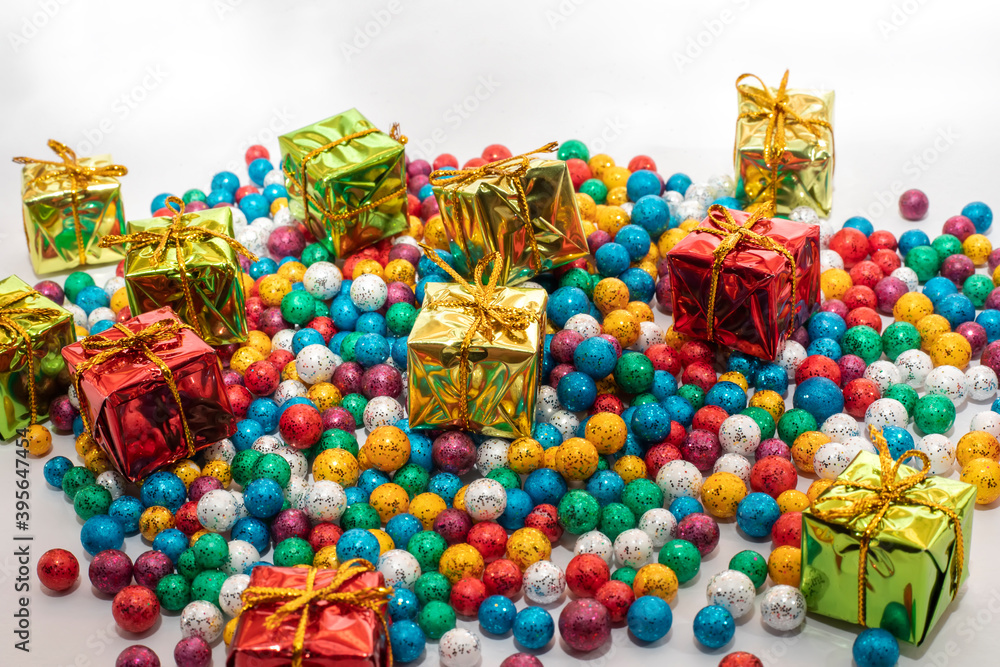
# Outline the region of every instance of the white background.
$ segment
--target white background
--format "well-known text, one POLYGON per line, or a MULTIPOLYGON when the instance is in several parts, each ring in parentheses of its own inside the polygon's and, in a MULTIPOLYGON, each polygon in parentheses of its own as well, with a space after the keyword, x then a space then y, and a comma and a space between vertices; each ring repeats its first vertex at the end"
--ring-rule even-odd
MULTIPOLYGON (((48 157, 45 140, 56 137, 86 155, 108 152, 131 171, 122 184, 128 218, 146 218, 154 194, 208 188, 212 174, 226 167, 245 177, 243 153, 250 144, 264 143, 277 158, 277 135, 356 106, 383 129, 398 120, 411 140, 409 154, 428 158, 447 150, 463 161, 497 141, 520 153, 554 140, 579 138, 623 164, 639 152, 653 156, 664 175, 683 170, 697 181, 730 170, 735 112, 734 80, 745 71, 776 84, 789 66, 792 86, 836 89, 835 133, 837 154, 835 226, 856 213, 897 234, 914 225, 899 219, 894 202, 903 189, 920 186, 931 198, 930 216, 919 225, 932 235, 968 201, 985 200, 1000 214, 996 185, 1000 59, 995 34, 1000 11, 995 3, 921 2, 915 0, 821 3, 746 0, 612 3, 578 0, 491 3, 429 2, 256 2, 249 0, 153 3, 5 0, 0 17, 1 156, 48 157)), ((118 652, 135 640, 152 646, 167 666, 179 632, 176 614, 165 614, 154 630, 139 638, 120 635, 110 615, 110 602, 92 593, 72 505, 42 479, 42 461, 32 462, 31 654, 14 651, 13 445, 0 446, 0 665, 112 665, 118 652), (65 595, 41 591, 32 574, 39 554, 56 546, 76 552, 84 569, 82 583, 65 595)), ((652 648, 638 645, 619 627, 610 646, 580 659, 597 666, 632 659, 677 660, 686 665, 715 665, 729 650, 752 650, 770 665, 849 665, 854 628, 810 617, 800 633, 781 636, 763 628, 758 612, 740 622, 735 639, 722 651, 706 652, 694 643, 690 622, 704 602, 704 585, 741 548, 769 549, 769 543, 747 544, 727 525, 720 546, 675 600, 673 631, 652 648)), ((1000 538, 995 509, 977 510, 970 581, 932 639, 919 649, 904 646, 901 664, 942 665, 995 661, 1000 644, 1000 580, 995 561, 1000 538)), ((0 275, 14 274, 34 283, 21 229, 19 166, 0 166, 0 275)), ((510 637, 483 639, 484 665, 495 665, 516 649, 510 637)), ((541 656, 548 666, 572 664, 558 638, 541 656)), ((972 415, 989 405, 965 405, 951 435, 958 440, 972 415)), ((70 438, 57 438, 55 452, 75 458, 70 438)), ((126 550, 133 558, 149 547, 130 537, 126 550)), ((423 663, 437 664, 436 644, 429 644, 423 663)), ((560 547, 553 558, 563 566, 571 552, 560 547)), ((215 665, 225 663, 222 642, 215 650, 215 665)))

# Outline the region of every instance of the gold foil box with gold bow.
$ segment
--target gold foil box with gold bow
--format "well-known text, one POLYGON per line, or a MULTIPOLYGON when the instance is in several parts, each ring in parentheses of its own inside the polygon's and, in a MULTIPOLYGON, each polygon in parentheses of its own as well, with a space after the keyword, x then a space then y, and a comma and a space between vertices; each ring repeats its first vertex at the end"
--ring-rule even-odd
POLYGON ((828 216, 832 207, 834 160, 833 114, 834 92, 787 89, 788 71, 777 88, 769 87, 756 75, 744 74, 738 78, 739 114, 737 122, 734 155, 738 191, 742 190, 751 208, 761 206, 772 215, 786 216, 798 206, 810 206, 822 217, 828 216), (746 83, 747 78, 756 80, 757 86, 746 83))
POLYGON ((70 313, 34 290, 26 283, 14 275, 0 281, 0 399, 2 403, 0 414, 0 436, 4 441, 12 438, 18 430, 43 418, 48 412, 50 401, 65 390, 69 382, 69 376, 60 353, 62 348, 75 340, 74 322, 70 313))
POLYGON ((24 227, 34 272, 40 275, 84 266, 118 262, 124 253, 120 249, 101 247, 99 242, 104 236, 122 233, 124 217, 118 177, 127 174, 127 168, 112 163, 108 155, 78 158, 72 149, 52 139, 48 145, 62 161, 55 161, 18 157, 13 160, 22 165, 22 203, 24 227))
POLYGON ((318 241, 338 258, 408 229, 404 147, 406 138, 399 135, 395 126, 387 135, 355 109, 351 110, 280 136, 281 164, 285 176, 291 213, 304 224, 318 241))

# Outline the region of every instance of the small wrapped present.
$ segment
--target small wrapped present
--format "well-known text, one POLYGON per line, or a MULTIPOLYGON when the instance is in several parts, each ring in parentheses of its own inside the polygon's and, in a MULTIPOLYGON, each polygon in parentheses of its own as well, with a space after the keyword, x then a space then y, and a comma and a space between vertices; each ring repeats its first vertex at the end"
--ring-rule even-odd
POLYGON ((291 214, 302 221, 315 238, 338 258, 408 229, 404 149, 406 138, 398 134, 398 128, 395 124, 389 134, 383 133, 355 109, 278 137, 291 214))
POLYGON ((140 315, 64 348, 62 354, 69 365, 86 429, 123 475, 135 482, 157 470, 233 434, 235 430, 235 420, 222 377, 222 367, 215 350, 202 340, 167 307, 140 315))
POLYGON ((434 171, 430 178, 458 272, 469 279, 478 261, 497 251, 503 264, 498 285, 514 286, 537 275, 589 255, 589 250, 568 169, 563 161, 529 157, 555 150, 558 144, 552 143, 532 152, 469 169, 434 171))
POLYGON ((879 455, 861 452, 835 482, 802 513, 802 587, 810 612, 867 626, 885 628, 901 640, 920 645, 940 619, 967 576, 976 488, 963 482, 942 477, 928 477, 930 462, 922 452, 909 450, 893 462, 882 432, 870 427, 879 455), (923 463, 920 471, 900 463, 911 456, 923 463))
POLYGON ((459 428, 499 437, 512 438, 531 435, 546 323, 547 294, 544 290, 513 288, 497 286, 504 264, 495 252, 485 257, 476 265, 472 282, 468 282, 449 266, 430 248, 424 247, 426 255, 456 279, 457 283, 428 283, 425 287, 425 300, 409 335, 407 348, 409 425, 417 429, 459 428), (483 284, 483 274, 491 263, 493 267, 488 282, 483 284))
POLYGON ((35 274, 45 274, 81 266, 100 264, 119 261, 123 253, 119 249, 100 246, 99 241, 106 235, 122 233, 124 218, 118 178, 128 173, 126 167, 112 163, 108 155, 79 159, 71 148, 51 139, 47 144, 61 158, 62 162, 40 160, 24 157, 14 157, 14 162, 25 165, 22 174, 23 221, 31 259, 35 274))
POLYGON ((773 360, 783 347, 786 336, 805 320, 820 300, 819 227, 787 220, 764 218, 761 211, 750 214, 713 205, 702 223, 673 247, 667 254, 675 331, 719 344, 754 356, 773 360))
POLYGON ((136 315, 169 306, 210 345, 222 345, 246 341, 248 333, 243 286, 238 254, 256 262, 258 258, 233 238, 232 213, 228 207, 185 213, 182 199, 169 197, 165 206, 173 212, 173 216, 128 222, 128 234, 108 236, 100 242, 103 246, 125 245, 127 250, 124 274, 131 313, 136 315))
POLYGON ((391 648, 387 638, 387 602, 393 590, 385 586, 383 576, 366 560, 354 559, 344 563, 336 570, 311 567, 255 567, 251 573, 249 585, 243 594, 243 606, 227 655, 226 667, 332 667, 336 665, 349 665, 353 667, 387 667, 392 664, 391 648))
POLYGON ((738 191, 743 190, 750 210, 763 205, 765 215, 787 215, 798 206, 810 206, 822 217, 829 215, 832 205, 832 182, 834 167, 834 149, 832 123, 834 91, 787 90, 788 71, 786 71, 779 87, 775 89, 768 87, 756 75, 744 74, 737 79, 736 85, 739 96, 739 116, 737 121, 734 156, 738 191), (760 87, 743 84, 744 79, 755 79, 760 87))
POLYGON ((50 401, 65 390, 68 383, 68 374, 64 372, 65 365, 60 355, 61 349, 75 340, 75 330, 72 315, 16 277, 11 276, 0 281, 0 398, 3 402, 3 408, 0 412, 0 436, 4 441, 12 438, 19 429, 33 424, 47 415, 50 401))

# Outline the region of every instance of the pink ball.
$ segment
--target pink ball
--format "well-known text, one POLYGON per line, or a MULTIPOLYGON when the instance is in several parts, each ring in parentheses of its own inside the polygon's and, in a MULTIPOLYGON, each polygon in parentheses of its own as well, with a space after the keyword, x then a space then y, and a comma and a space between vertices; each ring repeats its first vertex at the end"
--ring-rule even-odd
POLYGON ((264 310, 260 318, 259 329, 270 337, 272 337, 280 331, 286 329, 291 328, 291 324, 284 320, 281 311, 279 307, 272 307, 264 310))
POLYGON ((362 394, 369 399, 379 396, 389 396, 393 398, 398 398, 402 392, 402 377, 399 371, 395 368, 386 364, 378 364, 366 370, 363 375, 361 381, 362 394))
POLYGON ((988 257, 988 270, 990 275, 992 276, 998 266, 1000 266, 1000 248, 997 248, 992 251, 988 257))
POLYGON ((271 525, 271 534, 273 543, 277 544, 290 537, 297 537, 305 540, 309 535, 311 529, 311 525, 307 515, 302 510, 294 508, 290 508, 280 512, 275 518, 271 525))
POLYGON ((660 310, 668 314, 672 313, 671 283, 668 274, 661 275, 656 284, 656 299, 660 310))
POLYGON ((705 472, 711 469, 720 454, 720 446, 717 436, 709 431, 697 429, 689 432, 680 448, 683 459, 693 464, 700 471, 705 472))
POLYGON ((982 310, 992 309, 1000 309, 1000 286, 992 290, 985 301, 982 310))
POLYGON ((360 363, 353 361, 349 361, 343 363, 336 368, 333 374, 332 382, 337 388, 343 396, 353 393, 361 393, 361 382, 364 372, 364 370, 360 363))
POLYGON ((874 289, 878 304, 878 310, 885 314, 892 314, 894 305, 899 298, 908 291, 906 284, 899 278, 892 276, 887 276, 878 282, 874 289))
POLYGON ((419 196, 419 192, 424 186, 430 183, 429 179, 426 175, 420 174, 419 175, 413 176, 407 179, 407 184, 409 192, 419 196))
POLYGON ((622 348, 620 342, 613 336, 609 334, 603 333, 598 336, 604 339, 611 343, 615 351, 616 358, 620 358, 622 354, 622 348))
POLYGON ((72 404, 67 394, 54 398, 49 409, 49 414, 54 427, 60 431, 71 431, 75 419, 79 412, 72 404))
POLYGON ((789 338, 799 343, 805 347, 808 347, 810 340, 809 334, 805 327, 799 326, 792 334, 789 338))
POLYGON ((295 257, 300 257, 306 244, 304 236, 295 226, 281 226, 274 229, 269 236, 267 243, 268 249, 271 255, 276 258, 281 258, 290 256, 295 257))
POLYGON ((439 206, 435 197, 428 197, 422 201, 420 205, 420 216, 424 221, 439 213, 439 206))
POLYGON ((63 305, 65 298, 65 294, 63 289, 57 282, 50 280, 43 280, 34 286, 35 290, 58 305, 63 305))
POLYGON ((562 363, 555 366, 550 373, 549 384, 554 388, 558 388, 559 381, 568 374, 574 372, 576 369, 574 365, 570 363, 562 363))
POLYGON ((972 356, 976 357, 984 350, 988 342, 988 336, 986 330, 981 324, 971 321, 960 324, 956 327, 955 331, 964 337, 970 343, 972 350, 972 356))
POLYGON ((407 175, 412 178, 419 176, 429 176, 429 175, 433 169, 430 163, 422 159, 418 159, 410 162, 407 167, 407 175))
POLYGON ((588 652, 599 648, 608 642, 610 638, 610 616, 607 608, 595 599, 586 598, 574 600, 568 603, 562 610, 559 617, 558 625, 560 634, 564 641, 572 648, 577 651, 588 652))
POLYGON ((436 466, 445 472, 462 476, 471 470, 476 461, 476 448, 472 439, 463 432, 451 431, 442 434, 433 441, 432 450, 432 459, 436 466))
POLYGON ((905 219, 911 221, 917 221, 923 219, 927 214, 929 203, 927 196, 921 191, 917 189, 912 189, 903 193, 899 199, 899 208, 901 216, 905 219))
POLYGON ((563 329, 556 333, 552 338, 550 348, 552 356, 557 362, 564 363, 572 363, 574 358, 574 352, 579 343, 583 341, 583 335, 576 331, 568 329, 563 329))
POLYGON ((388 257, 390 261, 397 259, 402 259, 407 261, 416 267, 420 258, 420 250, 415 246, 408 243, 397 243, 390 251, 388 257))
POLYGON ((499 667, 544 667, 540 659, 533 655, 525 653, 517 653, 509 656, 502 661, 499 667))
POLYGON ((396 303, 407 303, 411 305, 416 305, 416 300, 414 292, 407 284, 399 281, 392 281, 387 287, 388 294, 386 304, 390 306, 396 303))
POLYGON ((942 233, 952 235, 964 242, 966 238, 976 232, 975 226, 969 218, 961 215, 949 217, 944 224, 942 229, 942 233))
POLYGON ((180 640, 175 647, 174 652, 174 659, 178 667, 207 667, 211 662, 212 657, 210 645, 202 638, 197 636, 192 636, 180 640))
POLYGON ((336 407, 329 408, 322 413, 323 426, 324 430, 333 429, 339 429, 354 434, 357 428, 353 415, 343 407, 336 406, 336 407))
POLYGON ((133 572, 136 583, 154 590, 161 579, 174 571, 174 564, 167 555, 160 551, 150 550, 139 555, 134 564, 133 572))
POLYGON ((984 350, 980 362, 981 364, 989 367, 999 374, 1000 374, 1000 340, 988 344, 984 350))
POLYGON ((866 365, 865 361, 861 358, 855 355, 848 354, 842 356, 837 362, 839 368, 841 373, 841 386, 845 386, 850 381, 864 376, 866 365))
POLYGON ((691 513, 679 522, 675 534, 677 538, 687 540, 696 546, 703 558, 713 550, 718 545, 720 533, 717 522, 711 517, 703 513, 691 513))
POLYGON ((115 662, 115 667, 160 667, 161 663, 157 655, 149 648, 143 645, 133 645, 124 649, 118 656, 115 662))
POLYGON ((587 237, 588 246, 591 253, 596 253, 597 250, 606 243, 610 242, 612 239, 611 235, 607 232, 602 230, 596 230, 587 237))
POLYGON ((197 477, 192 483, 188 490, 188 496, 191 501, 197 502, 204 495, 210 491, 223 488, 219 479, 209 475, 197 477))
POLYGON ((242 375, 236 371, 228 369, 223 372, 223 381, 226 386, 244 385, 244 383, 242 375))
POLYGON ((465 542, 472 527, 472 520, 469 514, 461 509, 449 508, 444 510, 435 517, 432 530, 442 536, 450 546, 465 542))
POLYGON ((771 438, 762 441, 755 451, 755 459, 759 461, 764 458, 770 456, 778 456, 787 460, 791 461, 791 451, 787 444, 778 438, 771 438))
POLYGON ((108 549, 95 555, 89 566, 88 575, 92 584, 97 590, 106 595, 115 595, 131 583, 133 572, 133 564, 130 558, 122 551, 115 549, 108 549))
POLYGON ((941 265, 940 271, 940 275, 950 280, 960 289, 967 278, 975 273, 975 266, 971 258, 963 254, 954 254, 944 259, 941 265))
POLYGON ((846 318, 849 312, 847 305, 841 299, 831 299, 824 302, 820 307, 820 312, 831 312, 837 314, 842 318, 846 318))

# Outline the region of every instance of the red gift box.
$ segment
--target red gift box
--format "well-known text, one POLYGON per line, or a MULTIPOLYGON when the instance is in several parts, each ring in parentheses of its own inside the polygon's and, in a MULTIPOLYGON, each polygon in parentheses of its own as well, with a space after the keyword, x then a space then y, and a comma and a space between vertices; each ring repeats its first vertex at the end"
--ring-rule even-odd
POLYGON ((298 654, 300 667, 380 667, 390 664, 388 642, 384 635, 387 601, 392 589, 385 587, 383 575, 366 563, 356 559, 341 565, 339 570, 298 567, 259 566, 252 569, 249 585, 243 595, 244 605, 227 656, 227 667, 285 667, 296 664, 294 648, 297 634, 302 640, 298 654), (305 616, 304 632, 299 629, 305 616))
POLYGON ((766 218, 717 206, 711 206, 705 220, 667 253, 675 331, 697 338, 709 340, 756 357, 773 360, 782 349, 786 336, 805 320, 819 302, 820 292, 819 226, 777 218, 766 218), (713 273, 716 278, 713 303, 713 273))
POLYGON ((233 434, 235 430, 235 420, 222 377, 222 367, 215 350, 184 325, 170 308, 163 308, 134 317, 121 324, 124 330, 115 327, 63 348, 62 352, 80 394, 81 407, 92 436, 126 478, 137 481, 157 470, 233 434), (171 379, 165 375, 164 369, 170 370, 171 379), (185 431, 191 434, 190 445, 185 431))

